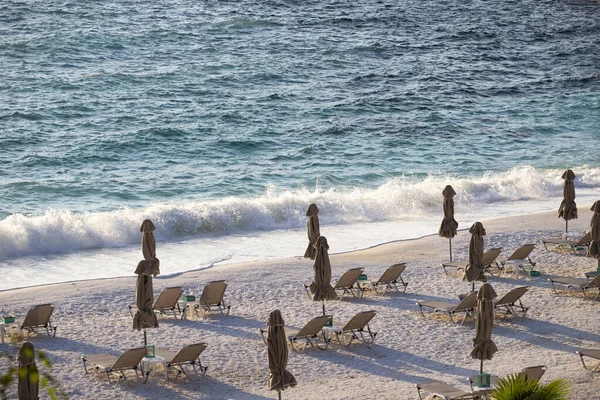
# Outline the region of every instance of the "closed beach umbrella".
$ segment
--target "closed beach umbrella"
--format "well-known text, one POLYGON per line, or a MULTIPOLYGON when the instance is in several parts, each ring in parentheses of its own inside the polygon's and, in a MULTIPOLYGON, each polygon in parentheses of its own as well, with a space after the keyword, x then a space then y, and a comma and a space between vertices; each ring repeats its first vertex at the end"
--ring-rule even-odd
POLYGON ((296 386, 297 382, 292 374, 286 370, 288 359, 288 354, 287 341, 284 328, 284 322, 279 310, 275 310, 270 313, 268 324, 267 346, 269 367, 269 390, 277 390, 279 399, 281 399, 281 392, 287 388, 296 386))
POLYGON ((574 182, 575 176, 572 170, 569 169, 564 172, 562 176, 564 180, 563 195, 563 199, 559 208, 558 213, 558 217, 565 219, 565 234, 567 233, 568 225, 568 221, 574 219, 578 219, 577 209, 575 201, 575 195, 574 182))
POLYGON ((327 243, 327 239, 323 236, 319 236, 315 244, 316 254, 315 261, 313 266, 314 272, 314 280, 310 287, 312 295, 313 301, 323 301, 323 315, 325 315, 325 306, 324 302, 327 300, 332 300, 337 298, 334 288, 331 285, 331 276, 332 278, 331 266, 328 254, 329 247, 327 243))
POLYGON ((147 345, 146 328, 154 328, 158 327, 158 321, 153 309, 153 287, 152 283, 153 277, 157 276, 160 272, 159 267, 160 262, 156 257, 156 248, 155 239, 153 233, 155 227, 150 220, 144 220, 139 231, 143 233, 142 240, 142 252, 145 259, 138 263, 135 273, 138 275, 136 287, 136 301, 137 311, 134 317, 133 324, 133 328, 139 330, 144 330, 144 345, 147 345))
POLYGON ((598 259, 598 268, 600 268, 600 200, 595 202, 591 208, 593 212, 592 217, 590 223, 590 232, 592 240, 588 248, 588 256, 594 257, 598 259))
MULTIPOLYGON (((463 279, 469 282, 479 281, 486 282, 487 280, 484 274, 484 266, 482 261, 484 249, 484 243, 483 236, 487 234, 483 226, 480 222, 475 222, 468 231, 472 234, 469 245, 468 262, 463 279)), ((474 282, 473 284, 473 291, 474 289, 474 282)))
POLYGON ((316 250, 314 246, 317 240, 320 235, 320 230, 318 214, 319 210, 315 203, 310 205, 305 215, 308 217, 307 224, 307 231, 309 243, 304 255, 304 258, 309 258, 314 261, 316 254, 316 250))
POLYGON ((493 288, 490 284, 486 283, 481 286, 478 292, 477 297, 478 302, 476 318, 476 332, 471 353, 471 358, 481 360, 480 365, 480 374, 483 374, 483 360, 491 360, 493 356, 498 350, 495 344, 491 339, 494 319, 494 308, 493 299, 497 296, 493 288))
POLYGON ((438 233, 440 237, 449 238, 449 243, 450 261, 452 261, 452 251, 451 240, 457 233, 458 224, 454 217, 454 202, 453 197, 457 194, 452 187, 448 184, 442 192, 443 198, 443 207, 444 217, 441 223, 438 233))
POLYGON ((17 355, 19 365, 18 372, 18 400, 39 400, 39 373, 35 361, 34 345, 29 342, 24 342, 17 355))

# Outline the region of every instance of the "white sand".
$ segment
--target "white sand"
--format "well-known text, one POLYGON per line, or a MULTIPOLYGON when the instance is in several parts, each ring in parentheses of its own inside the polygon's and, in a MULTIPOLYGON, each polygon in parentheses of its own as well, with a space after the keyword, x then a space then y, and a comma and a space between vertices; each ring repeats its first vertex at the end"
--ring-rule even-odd
MULTIPOLYGON (((207 281, 225 278, 229 283, 226 299, 233 305, 230 317, 214 315, 205 319, 175 320, 171 317, 161 317, 159 329, 148 331, 149 342, 174 351, 184 344, 202 341, 210 344, 201 359, 210 368, 206 377, 189 376, 176 382, 167 382, 162 374, 152 375, 146 385, 133 379, 110 386, 102 376, 85 376, 80 359, 83 354, 102 353, 118 354, 123 350, 141 345, 143 334, 132 330, 127 304, 134 300, 135 277, 80 282, 0 292, 0 304, 11 304, 11 309, 23 314, 34 304, 53 302, 56 306, 54 320, 58 327, 57 338, 48 338, 43 333, 31 339, 37 348, 47 351, 54 363, 53 374, 72 399, 252 399, 277 398, 276 392, 268 392, 266 351, 258 332, 273 309, 280 309, 287 325, 299 327, 321 312, 321 304, 309 301, 302 286, 312 279, 312 262, 301 257, 271 261, 224 265, 165 279, 155 279, 155 294, 165 287, 181 285, 190 293, 199 295, 207 281)), ((331 256, 334 281, 348 268, 361 266, 374 279, 390 264, 400 261, 409 263, 404 276, 409 282, 407 294, 368 295, 364 298, 330 302, 326 306, 336 323, 344 323, 358 311, 374 309, 378 312, 371 327, 378 332, 376 344, 370 349, 363 345, 352 345, 349 349, 333 345, 326 351, 308 349, 304 354, 290 353, 288 368, 296 377, 298 386, 283 393, 284 399, 417 399, 415 383, 439 379, 467 391, 466 377, 477 373, 479 362, 469 357, 474 330, 474 322, 452 325, 446 317, 421 316, 414 302, 431 299, 457 301, 457 295, 469 290, 469 284, 460 280, 460 274, 444 275, 440 263, 447 259, 447 240, 431 235, 422 239, 391 243, 358 252, 331 256)), ((523 301, 531 307, 527 317, 496 321, 493 338, 499 350, 491 361, 485 363, 486 372, 502 375, 533 365, 544 364, 549 367, 543 381, 561 377, 572 382, 572 399, 598 398, 600 377, 583 369, 575 352, 579 348, 600 347, 598 303, 573 295, 555 296, 547 279, 551 276, 583 277, 583 272, 595 269, 595 260, 562 252, 547 251, 539 244, 532 256, 543 276, 516 280, 513 276, 495 277, 489 280, 500 296, 515 286, 528 285, 532 287, 523 301)), ((488 234, 485 238, 486 248, 502 246, 506 257, 521 243, 559 235, 565 223, 552 212, 483 222, 488 234)), ((453 242, 456 260, 466 260, 469 234, 462 229, 453 242)), ((584 232, 589 224, 589 206, 580 205, 580 219, 570 223, 574 231, 584 232)), ((5 343, 0 350, 16 352, 18 346, 5 343)), ((335 251, 336 243, 330 243, 331 251, 335 251)))

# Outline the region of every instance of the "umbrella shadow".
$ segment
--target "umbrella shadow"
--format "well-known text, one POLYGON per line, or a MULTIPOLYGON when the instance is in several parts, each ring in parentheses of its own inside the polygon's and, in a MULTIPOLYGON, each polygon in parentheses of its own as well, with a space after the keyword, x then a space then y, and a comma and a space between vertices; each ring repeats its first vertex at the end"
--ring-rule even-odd
POLYGON ((208 376, 201 378, 202 383, 194 387, 194 392, 202 393, 208 396, 208 398, 217 400, 240 399, 242 394, 244 398, 262 400, 271 400, 277 397, 276 391, 273 391, 274 395, 273 397, 267 397, 252 393, 245 392, 233 386, 208 376))
POLYGON ((600 335, 563 325, 541 320, 533 320, 525 318, 521 326, 527 330, 515 330, 502 324, 495 325, 493 329, 493 335, 503 336, 546 348, 571 353, 581 349, 581 346, 575 346, 567 344, 566 342, 576 340, 582 340, 600 342, 600 335))
POLYGON ((470 369, 428 358, 374 344, 369 350, 355 347, 345 348, 335 352, 327 352, 327 357, 317 357, 317 354, 324 354, 320 352, 304 353, 308 356, 326 360, 332 363, 339 364, 355 369, 361 372, 366 372, 385 377, 410 383, 417 383, 423 381, 423 376, 407 373, 407 370, 430 374, 430 373, 451 372, 455 375, 466 376, 470 376, 477 373, 476 368, 470 369))
POLYGON ((225 335, 248 339, 256 339, 259 329, 265 327, 266 323, 264 322, 239 316, 231 315, 227 316, 223 315, 218 318, 218 325, 212 322, 217 322, 209 316, 207 319, 195 320, 178 320, 178 325, 183 327, 188 326, 198 330, 198 328, 220 334, 225 335), (212 321, 208 321, 209 317, 212 321))

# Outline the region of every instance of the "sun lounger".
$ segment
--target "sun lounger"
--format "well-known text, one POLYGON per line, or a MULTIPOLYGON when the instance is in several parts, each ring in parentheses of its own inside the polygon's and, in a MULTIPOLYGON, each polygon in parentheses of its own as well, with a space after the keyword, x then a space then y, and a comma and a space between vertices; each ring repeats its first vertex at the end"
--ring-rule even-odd
MULTIPOLYGON (((179 300, 184 291, 182 287, 171 287, 163 290, 159 295, 153 306, 153 310, 166 315, 167 311, 171 311, 176 319, 179 313, 181 319, 183 317, 183 313, 178 303, 179 300)), ((136 311, 138 306, 134 303, 128 305, 129 311, 132 317, 133 317, 135 309, 136 311)))
MULTIPOLYGON (((586 369, 590 369, 585 363, 583 357, 587 357, 592 358, 596 360, 600 360, 600 349, 583 349, 575 352, 578 354, 582 363, 584 368, 586 369)), ((590 370, 595 371, 600 367, 600 362, 597 366, 590 370)))
POLYGON ((568 240, 560 238, 540 239, 546 250, 548 250, 548 245, 552 245, 554 247, 566 247, 570 248, 575 255, 578 248, 584 248, 590 245, 591 239, 591 234, 589 231, 587 234, 576 240, 568 240))
POLYGON ((372 311, 359 312, 340 330, 335 332, 335 334, 339 344, 349 347, 352 341, 355 340, 361 341, 365 343, 370 347, 374 341, 377 333, 370 330, 369 322, 376 316, 376 311, 370 310, 372 311), (346 339, 348 340, 346 344, 346 339))
POLYGON ((524 261, 516 267, 522 267, 525 271, 525 261, 531 266, 531 270, 537 264, 531 260, 530 256, 531 252, 535 249, 535 244, 523 244, 510 256, 507 258, 496 261, 499 263, 499 268, 504 268, 509 261, 524 261))
POLYGON ((27 313, 21 324, 16 326, 21 330, 25 330, 28 338, 30 333, 38 333, 38 330, 42 328, 45 329, 48 336, 52 335, 54 337, 56 334, 57 327, 52 325, 51 319, 54 309, 54 304, 42 304, 33 306, 27 313))
POLYGON ((406 263, 398 263, 400 264, 395 264, 387 268, 382 275, 377 281, 373 281, 372 284, 373 288, 377 291, 382 288, 382 293, 385 293, 387 289, 394 289, 399 292, 398 284, 402 285, 403 292, 406 292, 406 290, 408 283, 403 280, 401 276, 406 267, 406 263))
MULTIPOLYGON (((527 367, 521 370, 518 375, 526 378, 528 382, 535 382, 539 381, 546 371, 547 367, 544 365, 539 365, 537 366, 527 367)), ((497 376, 491 375, 490 378, 490 386, 495 386, 502 378, 497 376)), ((472 391, 477 381, 477 375, 469 377, 469 383, 471 387, 472 391)))
POLYGON ((511 290, 501 298, 494 302, 494 309, 502 309, 505 313, 505 317, 508 315, 516 315, 516 312, 520 310, 524 318, 529 308, 524 306, 521 300, 521 298, 529 289, 528 285, 523 287, 518 287, 511 290))
MULTIPOLYGON (((306 347, 310 346, 323 350, 328 349, 329 341, 323 332, 323 328, 329 323, 331 316, 319 316, 310 320, 304 327, 299 330, 285 327, 285 335, 292 350, 299 353, 303 353, 306 347), (319 344, 319 342, 323 343, 322 348, 319 344)), ((260 328, 260 332, 264 343, 267 344, 268 327, 260 328)))
POLYGON ((566 285, 567 288, 576 287, 580 289, 583 293, 585 298, 587 298, 587 291, 591 289, 597 289, 598 293, 593 300, 597 300, 600 296, 600 276, 596 276, 593 280, 589 280, 584 278, 577 278, 561 277, 549 278, 555 293, 559 294, 556 288, 555 283, 566 285))
POLYGON ((223 280, 209 282, 204 288, 198 304, 194 306, 202 313, 202 316, 216 308, 223 314, 229 315, 231 306, 224 303, 224 294, 228 284, 223 280))
POLYGON ((123 371, 130 370, 134 370, 139 380, 140 378, 140 372, 145 384, 149 374, 144 372, 140 364, 147 351, 145 347, 141 348, 136 348, 125 351, 118 357, 113 355, 103 354, 88 355, 82 356, 83 365, 86 374, 89 374, 86 363, 88 363, 94 366, 96 370, 101 370, 105 372, 109 382, 111 384, 110 375, 115 374, 121 379, 127 379, 123 371))
POLYGON ((472 318, 472 314, 477 305, 476 292, 472 292, 463 299, 461 300, 459 304, 455 304, 441 301, 430 301, 418 302, 416 303, 419 307, 421 313, 424 317, 423 307, 432 308, 434 313, 437 312, 442 312, 447 313, 453 323, 455 323, 453 316, 459 313, 465 313, 462 323, 468 318, 472 318))
MULTIPOLYGON (((498 264, 496 262, 497 257, 498 257, 502 250, 502 248, 491 248, 483 254, 482 261, 484 268, 484 272, 488 272, 489 274, 493 276, 491 269, 493 263, 499 268, 498 264)), ((468 264, 467 262, 446 262, 442 264, 445 274, 448 274, 446 268, 455 268, 458 270, 465 270, 468 264)))
POLYGON ((206 343, 198 343, 185 346, 177 352, 166 350, 157 349, 155 355, 159 356, 164 358, 165 366, 167 370, 167 380, 168 378, 168 370, 171 368, 176 370, 177 372, 175 379, 182 373, 187 375, 183 367, 185 365, 191 365, 195 373, 199 373, 196 368, 197 365, 203 377, 205 375, 208 367, 203 366, 199 358, 202 352, 206 349, 207 345, 206 343))
POLYGON ((341 291, 340 300, 343 298, 344 294, 349 294, 356 298, 356 297, 361 298, 365 290, 358 285, 358 279, 363 272, 364 272, 364 268, 353 268, 346 271, 340 278, 334 286, 334 290, 341 291))
POLYGON ((432 382, 420 383, 416 385, 419 397, 420 400, 425 400, 420 391, 428 392, 432 394, 434 399, 449 400, 477 400, 485 398, 485 394, 489 392, 489 390, 483 391, 479 391, 467 392, 443 382, 438 382, 434 381, 432 382))

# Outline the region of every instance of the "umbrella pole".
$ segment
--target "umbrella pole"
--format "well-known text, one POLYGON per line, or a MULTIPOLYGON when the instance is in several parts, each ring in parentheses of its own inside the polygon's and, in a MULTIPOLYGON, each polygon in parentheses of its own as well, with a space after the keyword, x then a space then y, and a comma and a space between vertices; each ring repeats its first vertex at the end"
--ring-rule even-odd
POLYGON ((473 281, 472 284, 472 291, 475 291, 475 281, 473 281))
POLYGON ((147 347, 147 334, 145 328, 144 331, 144 347, 147 347))
POLYGON ((323 300, 322 304, 322 308, 323 316, 325 316, 325 303, 323 300))
POLYGON ((451 238, 449 238, 449 248, 450 258, 450 262, 452 262, 452 249, 451 238))
POLYGON ((278 390, 278 400, 281 400, 282 399, 281 392, 282 391, 278 390))
POLYGON ((483 374, 483 358, 480 362, 480 374, 483 374))
POLYGON ((568 220, 566 220, 565 223, 566 223, 565 228, 565 236, 569 237, 568 236, 568 220))

